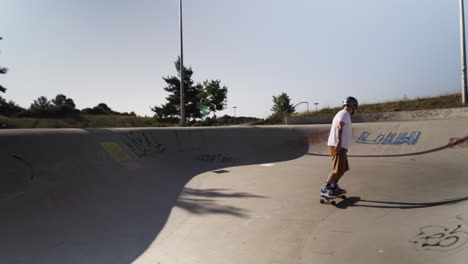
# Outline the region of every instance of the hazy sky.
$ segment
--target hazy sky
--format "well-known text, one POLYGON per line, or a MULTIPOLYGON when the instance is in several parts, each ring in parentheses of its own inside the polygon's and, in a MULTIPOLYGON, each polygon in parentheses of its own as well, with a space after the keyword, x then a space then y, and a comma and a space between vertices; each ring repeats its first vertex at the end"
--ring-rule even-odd
MULTIPOLYGON (((193 78, 197 83, 218 78, 228 89, 228 108, 219 114, 233 115, 233 106, 237 106, 236 115, 266 117, 271 114, 272 96, 286 92, 295 104, 306 101, 311 109, 315 109, 313 103, 318 102, 318 108, 339 106, 342 98, 348 95, 356 96, 362 104, 398 99, 431 96, 461 91, 459 20, 458 0, 212 0, 184 0, 184 63, 194 70, 193 78)), ((52 98, 61 93, 73 99, 79 109, 105 103, 115 111, 124 112, 134 111, 139 115, 154 115, 150 107, 163 104, 167 95, 162 77, 176 75, 174 62, 179 55, 179 33, 178 0, 0 0, 0 65, 10 68, 8 74, 0 76, 0 83, 8 89, 2 96, 26 108, 40 96, 52 98)), ((306 104, 296 107, 299 112, 306 111, 306 104)))

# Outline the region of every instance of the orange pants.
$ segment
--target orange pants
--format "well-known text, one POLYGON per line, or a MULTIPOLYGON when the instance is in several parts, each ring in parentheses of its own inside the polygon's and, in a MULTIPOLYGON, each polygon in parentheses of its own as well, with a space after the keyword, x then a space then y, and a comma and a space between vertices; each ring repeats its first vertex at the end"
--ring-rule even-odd
POLYGON ((345 172, 349 170, 349 165, 347 155, 348 150, 343 148, 337 153, 336 151, 336 147, 330 146, 329 147, 329 152, 331 156, 333 165, 332 171, 330 172, 339 176, 343 176, 345 172))

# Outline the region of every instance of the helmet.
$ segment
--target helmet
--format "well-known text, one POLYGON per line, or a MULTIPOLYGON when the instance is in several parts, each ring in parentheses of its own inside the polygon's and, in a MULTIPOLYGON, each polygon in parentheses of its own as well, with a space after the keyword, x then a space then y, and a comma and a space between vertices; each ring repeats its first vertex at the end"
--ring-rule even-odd
POLYGON ((346 97, 343 101, 343 106, 348 106, 354 109, 355 110, 357 110, 358 106, 358 102, 356 98, 352 97, 346 97))

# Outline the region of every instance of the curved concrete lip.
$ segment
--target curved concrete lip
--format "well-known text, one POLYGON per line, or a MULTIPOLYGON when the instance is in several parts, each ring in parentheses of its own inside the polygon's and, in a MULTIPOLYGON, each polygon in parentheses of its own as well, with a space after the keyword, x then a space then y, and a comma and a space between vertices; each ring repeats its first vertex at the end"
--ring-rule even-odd
POLYGON ((195 129, 128 129, 0 131, 1 184, 0 193, 1 226, 0 262, 7 263, 326 263, 465 263, 468 256, 468 150, 466 141, 456 141, 468 136, 468 118, 410 122, 365 123, 355 124, 353 131, 355 142, 350 152, 351 170, 340 183, 348 190, 348 200, 338 200, 337 206, 319 204, 319 192, 331 166, 325 145, 329 125, 274 127, 250 127, 195 129))

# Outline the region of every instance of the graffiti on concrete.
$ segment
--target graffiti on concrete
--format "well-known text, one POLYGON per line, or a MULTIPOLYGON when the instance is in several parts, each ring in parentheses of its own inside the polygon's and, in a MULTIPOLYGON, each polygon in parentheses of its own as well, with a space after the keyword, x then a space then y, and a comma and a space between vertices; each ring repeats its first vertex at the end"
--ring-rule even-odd
POLYGON ((133 151, 136 156, 140 158, 149 156, 153 156, 155 154, 159 154, 165 152, 166 148, 161 144, 153 137, 143 132, 129 132, 125 134, 124 143, 133 151))
POLYGON ((412 145, 416 145, 421 135, 421 132, 417 131, 412 132, 409 137, 407 132, 399 132, 401 133, 392 132, 385 134, 380 133, 378 136, 373 139, 368 137, 371 135, 371 132, 364 131, 355 143, 368 144, 373 144, 396 145, 400 145, 405 144, 412 145))
POLYGON ((234 158, 230 157, 227 157, 221 154, 204 154, 196 156, 196 159, 203 162, 218 163, 233 163, 237 162, 234 158))
POLYGON ((422 118, 426 119, 431 118, 438 118, 445 117, 449 116, 452 112, 452 110, 450 109, 443 109, 441 110, 432 110, 418 111, 413 113, 412 116, 414 118, 422 118))
POLYGON ((453 145, 449 148, 462 147, 468 147, 468 140, 460 138, 452 137, 449 141, 449 145, 453 145))
POLYGON ((419 234, 415 237, 409 241, 418 250, 438 251, 445 252, 449 252, 460 248, 465 245, 468 241, 468 233, 462 230, 462 224, 458 224, 454 227, 434 226, 425 226, 421 228, 419 234))

